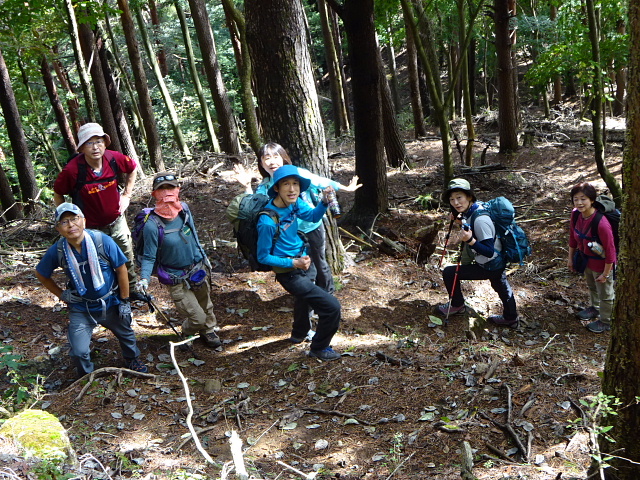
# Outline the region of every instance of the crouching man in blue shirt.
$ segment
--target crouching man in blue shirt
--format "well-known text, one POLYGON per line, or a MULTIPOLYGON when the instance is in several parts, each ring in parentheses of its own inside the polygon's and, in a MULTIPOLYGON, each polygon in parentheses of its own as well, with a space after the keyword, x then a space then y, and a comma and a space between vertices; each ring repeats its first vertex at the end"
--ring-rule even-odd
POLYGON ((99 324, 112 331, 119 341, 126 367, 135 371, 144 373, 149 370, 138 358, 140 354, 131 325, 132 321, 131 308, 129 300, 129 284, 126 264, 127 258, 111 237, 96 230, 85 230, 85 219, 81 210, 73 203, 62 203, 56 208, 55 227, 62 238, 48 249, 36 268, 36 277, 53 294, 69 306, 69 314, 68 339, 71 346, 70 354, 77 369, 78 377, 90 373, 95 369, 90 357, 90 345, 93 329, 99 324), (63 290, 51 277, 57 267, 62 267, 69 280, 67 288, 63 290))
POLYGON ((316 271, 314 266, 306 252, 305 242, 298 234, 298 218, 312 222, 318 222, 327 210, 326 192, 331 190, 330 186, 324 191, 322 201, 314 208, 299 198, 301 193, 309 188, 310 180, 301 176, 294 165, 284 165, 274 172, 272 185, 267 192, 271 200, 264 209, 273 210, 277 215, 276 220, 270 215, 261 215, 257 223, 258 237, 257 252, 258 262, 272 266, 277 280, 285 290, 295 297, 293 326, 290 341, 294 343, 300 343, 305 339, 311 337, 310 356, 325 361, 338 359, 342 356, 331 348, 330 343, 339 326, 341 315, 341 306, 337 299, 314 283, 316 271), (319 318, 316 332, 311 336, 309 314, 309 308, 313 309, 319 318))

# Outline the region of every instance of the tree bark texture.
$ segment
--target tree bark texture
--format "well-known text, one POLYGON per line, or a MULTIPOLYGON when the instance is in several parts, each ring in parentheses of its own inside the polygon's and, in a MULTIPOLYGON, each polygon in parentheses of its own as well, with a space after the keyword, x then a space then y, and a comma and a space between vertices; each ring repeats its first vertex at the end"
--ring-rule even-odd
POLYGON ((349 47, 348 51, 352 75, 352 89, 354 116, 356 171, 363 186, 355 192, 354 206, 347 216, 349 221, 369 228, 374 217, 379 213, 388 210, 388 188, 384 150, 384 133, 382 119, 381 81, 374 21, 374 0, 347 0, 344 4, 341 14, 349 47))
POLYGON ((240 154, 240 146, 236 121, 218 63, 215 42, 204 0, 188 0, 197 35, 206 74, 220 127, 221 146, 223 151, 229 154, 240 154))
POLYGON ((79 24, 79 32, 81 45, 85 61, 88 65, 96 95, 96 99, 100 115, 100 123, 105 131, 111 138, 111 148, 120 152, 121 148, 115 121, 111 107, 109 95, 101 63, 97 49, 96 38, 89 24, 85 22, 79 24))
POLYGON ((142 64, 138 43, 135 33, 135 29, 133 20, 127 0, 118 0, 118 7, 121 12, 121 21, 124 33, 135 83, 139 104, 147 139, 147 146, 151 165, 154 171, 163 171, 165 168, 162 157, 159 137, 154 114, 148 89, 146 74, 142 64))
MULTIPOLYGON (((56 58, 53 62, 54 69, 61 87, 66 92, 67 100, 67 108, 72 134, 74 134, 80 126, 79 115, 79 104, 74 91, 69 80, 68 72, 60 60, 56 58)), ((52 49, 53 53, 57 58, 58 54, 57 49, 52 49)))
POLYGON ((162 77, 168 75, 169 71, 164 47, 160 41, 155 38, 160 28, 160 17, 158 11, 157 5, 155 0, 148 0, 149 11, 151 20, 154 40, 154 44, 156 45, 156 55, 158 64, 162 77))
POLYGON ((34 209, 34 201, 37 195, 38 189, 33 166, 27 144, 8 70, 4 58, 1 48, 0 51, 0 106, 2 110, 11 146, 18 176, 18 180, 20 185, 21 195, 25 213, 28 214, 34 209))
POLYGON ((638 321, 640 314, 639 292, 640 278, 640 257, 635 252, 640 234, 640 214, 637 207, 640 201, 640 137, 640 55, 640 0, 629 0, 629 27, 630 35, 629 80, 627 98, 626 142, 623 157, 623 181, 625 189, 620 235, 620 251, 616 282, 616 296, 610 341, 604 370, 603 393, 619 398, 622 406, 618 411, 618 415, 604 418, 600 425, 614 427, 607 433, 615 439, 615 444, 601 438, 600 447, 603 452, 617 450, 615 454, 632 461, 614 459, 607 461, 615 467, 606 470, 608 479, 633 480, 640 478, 640 443, 636 440, 640 427, 640 405, 636 400, 640 395, 640 325, 638 321))
POLYGON ((518 148, 517 133, 517 117, 513 66, 512 57, 512 43, 509 24, 512 13, 509 9, 509 0, 494 0, 495 41, 497 60, 498 106, 499 137, 500 141, 500 153, 516 152, 518 148))
POLYGON ((66 115, 58 94, 47 57, 43 54, 41 61, 41 72, 44 84, 51 104, 66 148, 69 156, 73 155, 76 151, 76 143, 66 115))
POLYGON ((329 177, 325 138, 306 36, 304 9, 300 0, 249 0, 245 2, 246 31, 251 60, 255 71, 255 92, 259 106, 259 113, 265 141, 277 142, 287 150, 294 164, 304 167, 321 176, 329 177))
MULTIPOLYGON (((21 205, 17 204, 8 178, 2 166, 2 162, 0 161, 0 202, 1 212, 5 213, 0 216, 0 220, 4 219, 7 221, 21 217, 22 213, 21 205)), ((0 160, 5 160, 4 159, 4 153, 1 147, 0 149, 0 160)))

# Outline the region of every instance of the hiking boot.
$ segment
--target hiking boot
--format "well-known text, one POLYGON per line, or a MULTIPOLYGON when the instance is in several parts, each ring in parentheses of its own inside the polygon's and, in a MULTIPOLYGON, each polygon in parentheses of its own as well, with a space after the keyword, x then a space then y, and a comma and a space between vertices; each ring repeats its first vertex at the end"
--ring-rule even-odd
POLYGON ((447 315, 455 315, 464 314, 466 311, 466 305, 462 305, 458 307, 450 306, 450 302, 440 305, 436 309, 436 313, 446 316, 447 315))
POLYGON ((335 360, 341 358, 341 354, 335 351, 329 346, 322 350, 311 350, 307 353, 309 357, 317 358, 323 361, 328 361, 335 360))
POLYGON ((488 321, 496 325, 506 327, 513 328, 517 328, 519 323, 519 319, 517 318, 514 320, 507 320, 501 315, 493 315, 488 317, 488 321))
POLYGON ((210 332, 208 333, 200 333, 200 339, 204 342, 206 346, 212 349, 219 348, 222 344, 222 342, 218 336, 215 332, 210 332))
POLYGON ((581 320, 585 320, 594 319, 598 317, 599 316, 599 312, 595 307, 591 306, 587 307, 589 308, 584 309, 577 313, 577 318, 581 320))
POLYGON ((304 338, 292 336, 289 338, 289 342, 293 343, 294 344, 299 344, 306 341, 307 342, 311 342, 312 339, 316 332, 312 330, 309 330, 307 334, 304 338))
POLYGON ((130 360, 127 365, 127 368, 134 371, 142 373, 147 373, 148 371, 148 367, 137 358, 133 358, 135 359, 130 360))
POLYGON ((593 322, 589 323, 586 327, 588 330, 594 333, 603 333, 611 330, 611 325, 608 323, 604 323, 602 320, 598 319, 593 322))

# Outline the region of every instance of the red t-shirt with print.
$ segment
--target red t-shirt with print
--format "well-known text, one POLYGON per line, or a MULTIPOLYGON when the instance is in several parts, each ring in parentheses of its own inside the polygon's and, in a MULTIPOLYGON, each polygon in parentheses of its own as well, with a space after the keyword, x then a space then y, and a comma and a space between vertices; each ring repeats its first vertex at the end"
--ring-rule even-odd
POLYGON ((83 162, 86 166, 86 183, 80 190, 81 207, 86 219, 86 227, 91 228, 102 228, 114 222, 120 214, 119 207, 120 195, 116 178, 109 159, 114 158, 116 162, 119 172, 126 174, 132 173, 137 167, 136 162, 127 156, 117 151, 105 150, 102 160, 102 169, 97 174, 86 162, 84 154, 80 154, 69 161, 58 176, 54 184, 54 192, 60 195, 70 195, 74 191, 78 175, 78 165, 83 162))

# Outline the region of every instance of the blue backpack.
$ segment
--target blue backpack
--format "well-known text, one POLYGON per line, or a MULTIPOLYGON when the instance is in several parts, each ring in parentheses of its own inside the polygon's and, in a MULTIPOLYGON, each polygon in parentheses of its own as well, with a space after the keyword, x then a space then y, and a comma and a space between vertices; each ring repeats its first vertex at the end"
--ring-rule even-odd
POLYGON ((502 248, 501 255, 507 263, 518 263, 524 266, 524 258, 532 253, 531 247, 525 231, 515 222, 515 210, 512 204, 507 198, 500 196, 485 202, 480 202, 483 208, 479 208, 471 215, 470 222, 472 229, 475 218, 480 215, 488 214, 494 224, 497 237, 501 240, 502 248))

